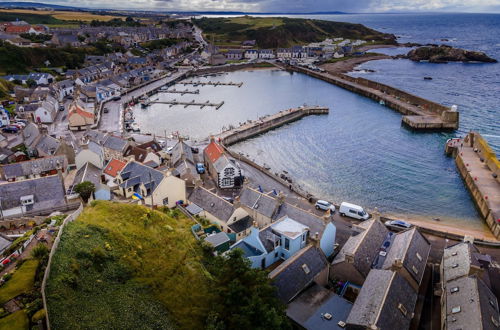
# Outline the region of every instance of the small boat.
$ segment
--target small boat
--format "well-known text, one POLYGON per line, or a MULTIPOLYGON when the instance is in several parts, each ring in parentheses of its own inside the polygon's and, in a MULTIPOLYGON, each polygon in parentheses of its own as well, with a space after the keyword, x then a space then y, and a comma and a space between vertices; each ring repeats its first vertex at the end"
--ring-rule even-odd
POLYGON ((379 103, 381 105, 385 105, 385 101, 384 100, 380 100, 379 103))
POLYGON ((141 108, 145 109, 146 108, 151 104, 147 101, 143 101, 145 102, 141 102, 141 108))
POLYGON ((138 124, 134 122, 135 123, 130 124, 130 127, 133 132, 140 132, 140 129, 138 124))
POLYGON ((425 76, 424 79, 425 80, 432 80, 433 78, 429 76, 425 76))

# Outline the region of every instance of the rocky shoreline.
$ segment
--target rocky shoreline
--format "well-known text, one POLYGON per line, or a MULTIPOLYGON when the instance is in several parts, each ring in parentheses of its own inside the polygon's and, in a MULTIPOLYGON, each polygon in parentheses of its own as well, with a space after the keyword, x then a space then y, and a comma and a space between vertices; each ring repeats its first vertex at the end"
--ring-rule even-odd
POLYGON ((395 58, 405 58, 414 61, 427 61, 431 63, 466 62, 495 63, 498 61, 490 57, 483 52, 466 50, 445 45, 426 45, 424 46, 420 46, 412 50, 406 55, 400 55, 395 58))

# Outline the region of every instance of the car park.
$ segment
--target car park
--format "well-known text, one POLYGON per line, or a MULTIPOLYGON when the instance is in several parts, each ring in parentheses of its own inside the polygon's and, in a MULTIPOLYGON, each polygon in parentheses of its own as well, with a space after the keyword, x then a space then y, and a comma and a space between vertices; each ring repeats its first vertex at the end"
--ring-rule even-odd
POLYGON ((315 208, 318 210, 328 211, 329 209, 333 214, 335 211, 335 206, 329 202, 322 200, 318 200, 315 205, 315 208))

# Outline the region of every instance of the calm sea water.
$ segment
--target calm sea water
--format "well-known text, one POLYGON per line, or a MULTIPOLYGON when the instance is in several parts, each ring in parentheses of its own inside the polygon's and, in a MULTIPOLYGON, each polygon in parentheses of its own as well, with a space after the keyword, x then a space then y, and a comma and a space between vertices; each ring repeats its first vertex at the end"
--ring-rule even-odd
MULTIPOLYGON (((148 110, 137 109, 135 114, 144 131, 162 134, 177 131, 198 140, 219 132, 221 128, 306 103, 330 106, 330 115, 309 117, 232 147, 263 163, 267 163, 276 173, 286 169, 294 179, 308 191, 336 202, 349 201, 386 212, 411 217, 436 218, 478 228, 483 226, 466 189, 455 168, 453 160, 445 157, 443 151, 443 143, 456 133, 414 133, 401 126, 401 115, 370 100, 308 76, 271 70, 259 70, 251 72, 236 72, 202 80, 244 82, 243 87, 188 87, 177 85, 177 89, 200 89, 200 95, 159 94, 160 101, 174 99, 220 102, 226 102, 220 110, 160 105, 154 105, 148 110)), ((439 65, 414 63, 404 60, 367 62, 363 66, 377 71, 363 76, 387 83, 448 105, 457 104, 461 113, 461 129, 455 134, 462 134, 470 129, 478 129, 498 151, 500 144, 500 112, 498 108, 500 65, 453 64, 439 65), (423 81, 423 75, 435 77, 433 81, 423 81)), ((452 39, 457 46, 485 51, 494 57, 500 58, 499 34, 500 15, 457 15, 463 18, 447 15, 343 15, 317 18, 359 22, 380 30, 405 36, 403 41, 437 42, 443 38, 452 39)))

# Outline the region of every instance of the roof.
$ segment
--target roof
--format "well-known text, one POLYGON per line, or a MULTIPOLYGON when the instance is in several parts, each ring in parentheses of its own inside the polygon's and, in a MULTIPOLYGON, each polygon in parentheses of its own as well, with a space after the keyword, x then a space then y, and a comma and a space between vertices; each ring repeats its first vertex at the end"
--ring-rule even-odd
POLYGON ((28 147, 32 145, 35 140, 40 134, 39 129, 37 125, 33 123, 29 123, 24 129, 22 133, 24 140, 24 144, 28 147))
POLYGON ((196 187, 193 191, 188 198, 189 203, 194 203, 200 207, 205 211, 209 213, 218 219, 223 222, 227 222, 230 218, 234 211, 232 204, 222 198, 202 187, 196 187))
POLYGON ((208 235, 204 240, 209 243, 214 247, 217 247, 221 245, 230 241, 229 237, 228 236, 225 232, 220 232, 212 235, 208 235))
POLYGON ((258 191, 248 187, 244 187, 241 191, 239 198, 240 204, 255 210, 259 213, 269 218, 273 217, 279 205, 279 201, 273 197, 269 196, 258 191))
POLYGON ((447 282, 463 276, 467 276, 472 273, 471 270, 472 267, 481 268, 478 258, 476 257, 479 251, 473 244, 462 242, 444 249, 442 265, 444 276, 443 280, 447 282))
POLYGON ((179 140, 172 149, 171 152, 171 164, 176 168, 185 156, 185 160, 190 162, 194 165, 194 159, 191 147, 181 140, 179 140))
POLYGON ((152 148, 150 149, 154 152, 160 152, 162 149, 161 145, 155 140, 152 140, 150 141, 136 146, 143 149, 145 149, 152 148))
POLYGON ((272 224, 271 227, 273 231, 286 236, 292 239, 294 239, 302 235, 303 233, 308 231, 309 229, 308 227, 288 217, 284 217, 283 219, 272 224))
POLYGON ((208 157, 211 163, 215 163, 224 153, 224 149, 219 144, 214 141, 211 141, 210 143, 204 150, 205 155, 208 157))
POLYGON ((61 143, 59 140, 48 135, 42 135, 35 147, 36 147, 37 150, 49 155, 54 155, 57 151, 61 143))
POLYGON ((50 157, 40 158, 22 162, 17 163, 13 163, 1 166, 0 174, 3 174, 3 178, 6 180, 14 179, 23 176, 38 175, 44 172, 60 169, 64 169, 67 165, 67 160, 65 156, 52 156, 50 157))
POLYGON ((354 304, 348 317, 346 323, 350 325, 369 328, 375 326, 379 329, 393 329, 396 323, 399 329, 409 329, 410 324, 417 299, 417 294, 406 280, 396 272, 387 270, 372 269, 369 273, 354 304))
POLYGON ((143 163, 147 156, 149 152, 147 150, 143 149, 133 146, 128 146, 123 155, 126 157, 133 156, 136 161, 143 163))
POLYGON ((76 185, 83 182, 87 181, 93 183, 96 188, 101 182, 101 170, 94 165, 88 162, 78 170, 75 176, 73 183, 73 185, 76 185))
POLYGON ((334 259, 333 264, 336 264, 345 261, 346 257, 354 258, 354 266, 359 272, 365 276, 367 276, 370 271, 372 263, 378 253, 383 242, 387 236, 388 230, 382 222, 376 219, 373 219, 362 222, 359 227, 364 230, 360 233, 349 238, 339 253, 334 259))
POLYGON ((187 211, 192 215, 196 215, 202 212, 204 210, 194 203, 190 203, 186 208, 187 211))
POLYGON ((2 209, 4 210, 21 206, 20 205, 20 198, 24 196, 33 195, 34 197, 34 204, 26 206, 26 212, 49 209, 66 205, 65 196, 65 191, 62 179, 59 175, 52 175, 39 178, 20 181, 11 182, 0 184, 0 197, 1 195, 0 204, 2 209))
POLYGON ((104 141, 102 144, 105 148, 111 149, 116 151, 123 152, 128 143, 128 141, 120 137, 115 136, 113 135, 109 135, 104 141))
POLYGON ((231 245, 231 250, 238 248, 242 250, 243 252, 243 257, 247 258, 255 256, 263 255, 263 251, 261 251, 251 245, 247 243, 243 240, 241 240, 232 246, 231 245))
POLYGON ((105 167, 104 172, 106 174, 112 177, 116 177, 118 173, 119 172, 125 167, 126 163, 126 162, 114 158, 112 159, 111 159, 105 167))
POLYGON ((241 219, 227 226, 233 231, 233 232, 238 233, 242 232, 246 230, 252 226, 253 220, 250 216, 246 216, 241 219))
POLYGON ((287 316, 296 323, 306 329, 315 330, 344 329, 338 325, 339 321, 346 321, 352 307, 352 303, 344 299, 332 291, 325 288, 319 285, 315 284, 309 288, 294 299, 287 307, 287 316), (322 316, 326 313, 332 314, 332 319, 328 320, 322 316))
POLYGON ((500 320, 498 302, 494 294, 482 280, 475 276, 466 276, 448 282, 446 288, 446 304, 445 309, 447 324, 447 329, 453 328, 494 330, 499 328, 500 320), (497 321, 497 325, 493 324, 497 321))
POLYGON ((0 234, 0 253, 1 253, 6 249, 13 243, 12 240, 2 234, 0 234))
POLYGON ((84 134, 84 136, 90 140, 95 142, 101 145, 103 144, 108 136, 104 133, 100 131, 94 130, 89 130, 91 131, 86 131, 84 134))
POLYGON ((405 267, 419 286, 422 280, 431 246, 428 240, 418 231, 416 227, 413 228, 397 234, 393 240, 383 265, 383 269, 389 269, 398 262, 402 262, 403 267, 405 267))
POLYGON ((126 188, 132 187, 136 189, 140 183, 144 184, 148 190, 148 195, 156 189, 156 188, 164 178, 164 174, 161 172, 152 168, 134 161, 130 161, 122 170, 119 175, 123 179, 123 183, 119 186, 126 188))
POLYGON ((287 303, 308 286, 321 271, 328 267, 328 263, 324 254, 317 248, 311 245, 300 251, 295 255, 287 260, 271 272, 268 276, 273 280, 272 284, 276 286, 278 290, 277 294, 279 299, 286 303, 287 303))

